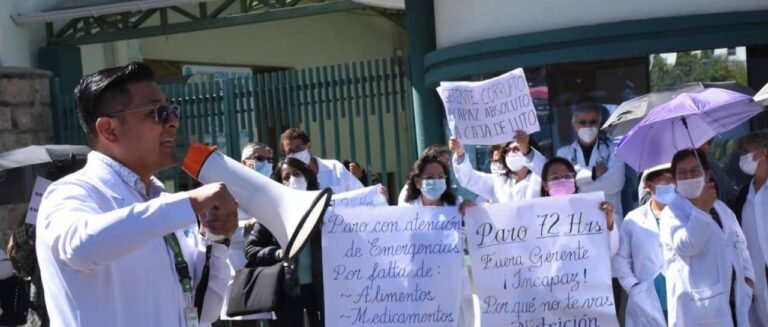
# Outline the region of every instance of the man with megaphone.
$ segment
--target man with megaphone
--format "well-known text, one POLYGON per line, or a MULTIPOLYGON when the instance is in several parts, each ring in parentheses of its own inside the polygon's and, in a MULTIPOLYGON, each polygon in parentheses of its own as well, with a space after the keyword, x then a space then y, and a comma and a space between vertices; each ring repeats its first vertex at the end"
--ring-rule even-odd
POLYGON ((37 230, 37 252, 51 324, 57 326, 196 326, 217 320, 223 301, 223 294, 230 276, 226 241, 205 243, 190 227, 199 224, 201 232, 229 237, 238 226, 236 212, 238 204, 223 183, 211 183, 187 192, 172 194, 164 193, 163 184, 152 175, 176 164, 176 135, 180 117, 180 107, 168 102, 149 67, 140 63, 131 63, 125 66, 106 69, 83 77, 75 91, 79 118, 93 148, 83 169, 53 183, 46 191, 39 212, 37 230))

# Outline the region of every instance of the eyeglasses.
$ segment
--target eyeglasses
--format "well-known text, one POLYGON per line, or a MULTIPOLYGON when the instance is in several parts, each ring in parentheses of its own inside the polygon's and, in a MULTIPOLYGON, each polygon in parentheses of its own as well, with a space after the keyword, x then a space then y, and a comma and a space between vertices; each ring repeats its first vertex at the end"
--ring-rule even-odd
POLYGON ((180 119, 180 106, 176 104, 172 103, 170 104, 162 104, 154 106, 149 106, 140 108, 132 109, 105 114, 104 116, 113 117, 122 114, 133 112, 145 111, 152 110, 154 111, 155 121, 164 125, 170 121, 171 115, 173 115, 176 119, 180 119))
POLYGON ((695 167, 697 168, 693 168, 686 170, 677 170, 676 173, 676 178, 679 180, 683 180, 692 178, 696 178, 700 177, 704 175, 704 171, 699 167, 695 167))
POLYGON ((429 180, 440 180, 445 179, 445 178, 444 174, 443 176, 423 176, 422 179, 429 180))
POLYGON ((575 175, 576 174, 570 173, 566 173, 568 174, 556 175, 550 176, 547 181, 550 182, 554 182, 564 180, 574 179, 575 175))
POLYGON ((245 160, 251 160, 259 162, 263 162, 266 161, 266 162, 271 164, 273 161, 273 157, 267 157, 259 155, 256 155, 245 160))
POLYGON ((581 126, 594 126, 598 124, 598 121, 596 120, 588 120, 590 121, 584 120, 580 120, 576 122, 578 123, 577 124, 581 126))

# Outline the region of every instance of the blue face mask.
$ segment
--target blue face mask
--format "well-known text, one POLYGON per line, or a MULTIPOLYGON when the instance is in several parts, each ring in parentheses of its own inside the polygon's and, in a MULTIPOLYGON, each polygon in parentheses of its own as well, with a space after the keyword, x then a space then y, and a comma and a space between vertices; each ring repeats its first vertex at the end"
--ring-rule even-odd
POLYGON ((253 169, 257 172, 263 175, 268 177, 272 175, 273 169, 272 164, 267 161, 255 161, 254 163, 254 167, 253 169))
POLYGON ((445 181, 445 179, 424 179, 421 183, 421 192, 423 196, 430 200, 436 200, 440 198, 447 188, 445 181))
POLYGON ((668 204, 672 202, 676 196, 675 188, 676 188, 675 184, 656 184, 655 187, 655 199, 662 204, 668 204))

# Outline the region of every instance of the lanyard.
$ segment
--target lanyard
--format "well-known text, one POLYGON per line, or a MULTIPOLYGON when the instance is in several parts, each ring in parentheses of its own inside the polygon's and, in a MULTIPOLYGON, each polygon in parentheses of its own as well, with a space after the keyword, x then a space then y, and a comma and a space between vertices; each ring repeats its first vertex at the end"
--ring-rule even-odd
POLYGON ((195 327, 199 326, 199 318, 198 313, 193 304, 192 299, 192 279, 190 274, 189 267, 184 258, 177 237, 175 233, 171 233, 164 236, 164 240, 173 253, 175 269, 179 277, 179 280, 184 294, 187 300, 187 307, 185 310, 185 319, 187 327, 195 327))
POLYGON ((175 233, 170 233, 163 237, 166 243, 173 253, 174 259, 174 263, 182 288, 184 294, 191 298, 192 292, 192 279, 190 274, 188 265, 183 257, 179 243, 175 233))

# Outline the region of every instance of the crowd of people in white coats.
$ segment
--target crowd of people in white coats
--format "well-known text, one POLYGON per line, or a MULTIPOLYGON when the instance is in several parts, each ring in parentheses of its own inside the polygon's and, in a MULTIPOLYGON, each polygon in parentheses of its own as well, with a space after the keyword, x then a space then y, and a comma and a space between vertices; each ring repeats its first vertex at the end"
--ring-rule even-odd
MULTIPOLYGON (((225 184, 207 184, 186 192, 168 194, 154 174, 177 163, 175 138, 183 110, 168 101, 148 67, 138 62, 84 76, 76 90, 78 114, 92 149, 85 168, 53 183, 46 192, 38 214, 36 246, 48 315, 53 326, 127 326, 198 326, 224 319, 234 326, 251 326, 255 320, 267 320, 274 326, 323 325, 323 292, 319 225, 295 260, 287 264, 281 304, 273 312, 243 317, 226 317, 226 299, 234 272, 245 266, 272 266, 286 258, 272 234, 254 218, 237 211, 237 204, 225 184), (205 233, 231 236, 219 241, 204 240, 205 233)), ((625 164, 614 156, 615 144, 599 132, 602 111, 599 104, 582 104, 573 110, 571 120, 576 141, 557 150, 551 159, 540 153, 531 136, 518 131, 510 142, 492 147, 490 173, 474 169, 460 141, 451 137, 447 145, 430 145, 413 165, 405 186, 392 202, 402 206, 452 206, 465 207, 599 191, 604 193, 606 201, 600 204, 608 226, 615 300, 626 310, 621 315, 626 326, 768 326, 768 243, 765 219, 768 215, 768 131, 753 132, 739 139, 740 169, 753 177, 729 205, 718 199, 717 184, 705 151, 690 148, 678 151, 670 162, 641 172, 639 192, 643 201, 638 208, 622 208, 621 193, 625 183, 625 164), (476 200, 463 200, 452 191, 452 175, 456 184, 478 195, 476 200)), ((302 130, 291 128, 283 133, 278 143, 283 160, 275 164, 276 154, 265 144, 251 143, 242 150, 241 163, 283 185, 298 190, 332 189, 335 194, 363 188, 357 163, 347 165, 313 155, 310 137, 302 130)), ((470 326, 476 322, 470 291, 467 303, 462 302, 461 325, 470 326)))

